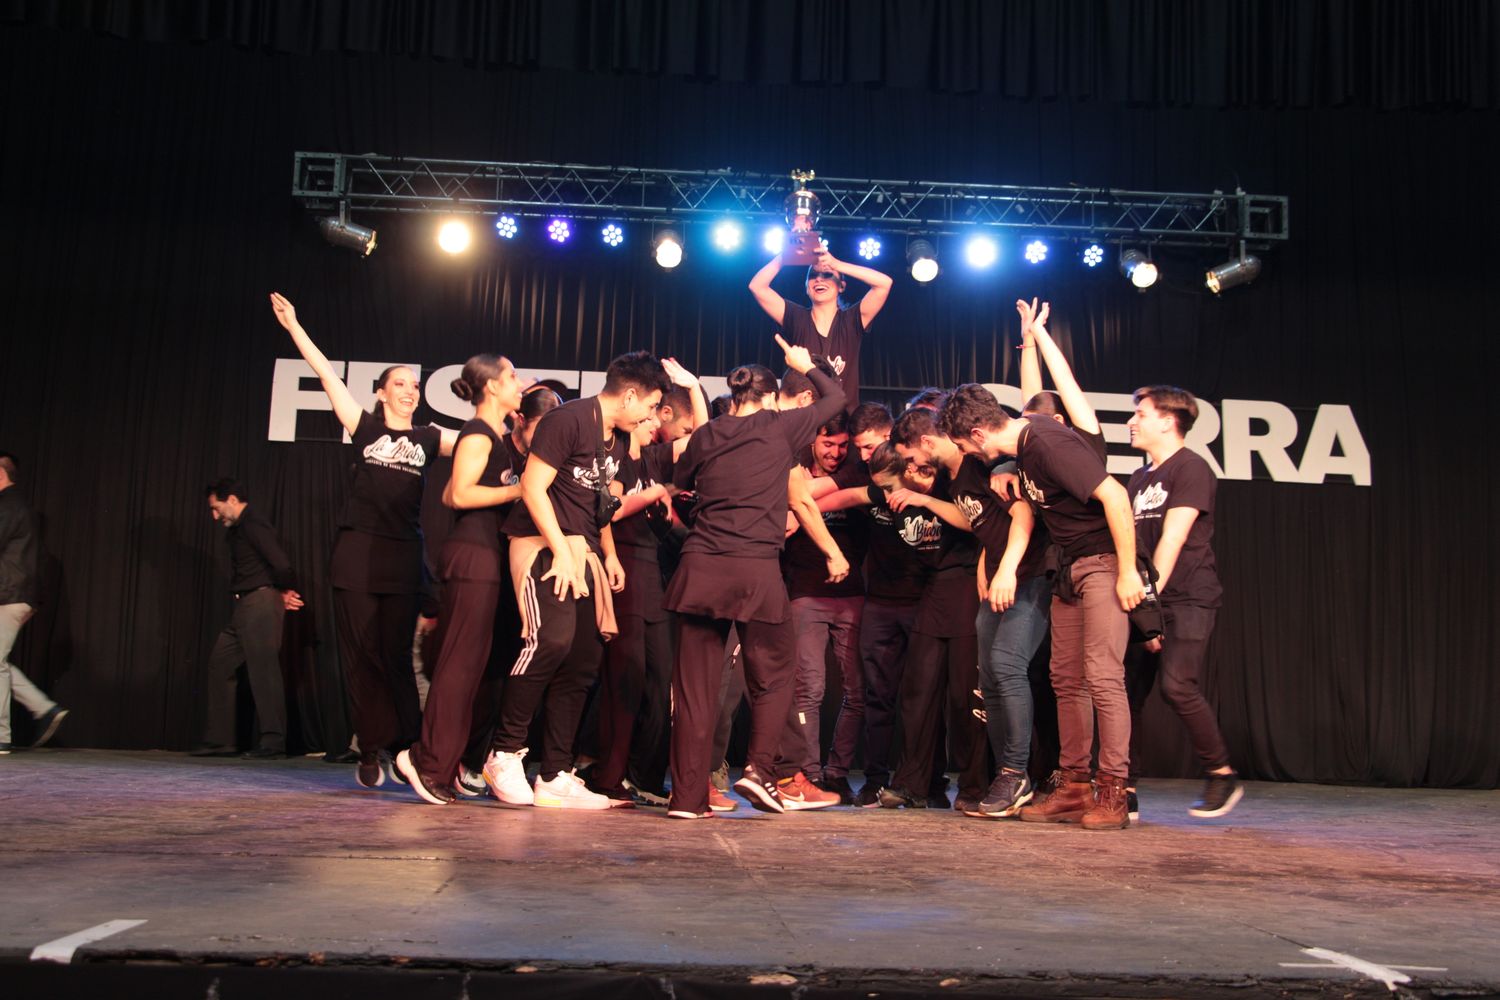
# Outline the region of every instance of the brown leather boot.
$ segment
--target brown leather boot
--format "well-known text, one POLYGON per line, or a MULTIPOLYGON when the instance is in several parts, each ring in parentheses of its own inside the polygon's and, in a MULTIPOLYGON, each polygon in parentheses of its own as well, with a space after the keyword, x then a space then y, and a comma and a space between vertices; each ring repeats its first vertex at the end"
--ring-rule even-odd
POLYGON ((1059 823, 1066 822, 1078 822, 1094 804, 1093 790, 1088 772, 1056 770, 1044 785, 1045 791, 1039 798, 1022 808, 1019 815, 1022 821, 1059 823))
POLYGON ((1125 778, 1101 776, 1096 781, 1096 797, 1094 806, 1083 815, 1080 825, 1089 830, 1118 830, 1129 826, 1128 802, 1125 778))

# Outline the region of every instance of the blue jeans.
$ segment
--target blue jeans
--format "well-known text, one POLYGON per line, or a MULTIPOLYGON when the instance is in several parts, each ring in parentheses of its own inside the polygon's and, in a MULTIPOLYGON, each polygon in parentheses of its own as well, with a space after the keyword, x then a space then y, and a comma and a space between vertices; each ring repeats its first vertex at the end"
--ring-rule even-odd
POLYGON ((1027 769, 1032 738, 1033 702, 1027 669, 1048 631, 1051 588, 1044 575, 1019 582, 1015 604, 1003 613, 994 612, 987 601, 982 602, 975 622, 979 648, 980 684, 987 715, 987 730, 994 756, 1002 767, 1023 771, 1027 769))

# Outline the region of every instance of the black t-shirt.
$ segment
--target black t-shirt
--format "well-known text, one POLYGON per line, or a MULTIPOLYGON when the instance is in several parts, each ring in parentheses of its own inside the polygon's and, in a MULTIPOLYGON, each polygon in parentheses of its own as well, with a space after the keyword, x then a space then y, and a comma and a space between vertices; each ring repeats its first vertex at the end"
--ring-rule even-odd
POLYGON ((231 577, 229 590, 233 593, 243 593, 265 586, 273 586, 283 590, 295 588, 295 578, 290 561, 272 525, 247 505, 234 525, 229 527, 226 533, 231 559, 231 577))
MULTIPOLYGON (((990 488, 990 472, 982 462, 973 456, 965 456, 951 486, 953 501, 964 513, 973 528, 974 535, 984 553, 987 573, 993 576, 1007 547, 1011 525, 1010 509, 1027 502, 1023 499, 1005 501, 990 488)), ((1047 537, 1046 532, 1041 530, 1038 518, 1017 570, 1017 582, 1034 577, 1042 571, 1047 537)))
MULTIPOLYGON (((483 420, 476 418, 467 422, 460 431, 458 440, 461 444, 465 437, 479 435, 490 439, 490 451, 486 464, 477 484, 486 487, 499 487, 517 484, 521 463, 508 444, 508 438, 502 438, 483 420)), ((500 520, 511 504, 504 504, 489 507, 456 510, 456 519, 447 539, 478 545, 496 550, 500 549, 499 526, 500 520)))
POLYGON ((922 596, 930 571, 920 554, 922 550, 936 550, 944 527, 934 514, 912 506, 899 513, 892 511, 886 503, 883 491, 871 485, 868 489, 869 547, 865 570, 867 599, 893 604, 908 605, 917 603, 922 596))
POLYGON ((691 530, 682 552, 775 559, 783 547, 787 509, 787 478, 799 451, 813 439, 817 430, 844 406, 844 395, 834 380, 815 368, 808 374, 821 396, 812 406, 790 411, 761 410, 743 418, 724 414, 695 431, 676 465, 673 478, 679 489, 696 491, 698 496, 691 530))
POLYGON ((1053 540, 1073 559, 1115 551, 1102 504, 1091 495, 1107 477, 1104 463, 1095 451, 1075 432, 1044 416, 1023 417, 1030 424, 1021 434, 1017 457, 1017 465, 1023 491, 1034 506, 1038 508, 1053 540))
POLYGON ((859 363, 861 344, 865 332, 858 302, 838 310, 826 337, 819 333, 813 321, 810 309, 787 300, 782 323, 783 336, 790 343, 807 348, 812 354, 826 357, 838 375, 838 380, 846 395, 845 409, 852 411, 859 403, 859 363))
POLYGON ((1152 557, 1162 536, 1166 511, 1180 507, 1191 507, 1199 511, 1180 552, 1167 586, 1159 595, 1164 605, 1216 608, 1221 604, 1222 588, 1217 575, 1212 542, 1217 479, 1205 460, 1184 446, 1157 467, 1142 467, 1132 474, 1127 489, 1131 497, 1139 552, 1152 557))
MULTIPOLYGON (((826 557, 804 530, 800 529, 787 539, 782 558, 782 566, 790 597, 841 597, 862 596, 865 592, 862 569, 869 542, 869 523, 863 508, 850 508, 822 513, 822 520, 851 567, 845 579, 836 583, 828 583, 826 557)), ((868 471, 856 454, 850 453, 831 478, 838 489, 869 485, 868 471)))
MULTIPOLYGON (((596 396, 567 402, 545 414, 537 425, 527 460, 539 460, 558 471, 546 493, 563 535, 582 535, 596 553, 601 552, 600 531, 596 519, 598 490, 606 490, 620 467, 621 459, 628 454, 628 435, 616 429, 608 445, 604 442, 601 410, 596 396)), ((524 502, 513 505, 503 524, 503 530, 511 537, 537 536, 541 534, 524 502)))
MULTIPOLYGON (((931 568, 912 628, 927 635, 942 637, 975 635, 975 620, 978 608, 977 583, 978 542, 973 533, 952 527, 933 514, 929 514, 938 524, 940 533, 937 546, 922 555, 931 568)), ((940 469, 930 495, 935 499, 953 502, 952 485, 945 470, 940 469)))
MULTIPOLYGON (((671 481, 674 466, 673 443, 654 443, 643 447, 640 458, 631 457, 627 450, 615 478, 624 488, 625 496, 631 496, 671 481)), ((658 538, 649 521, 647 512, 643 509, 632 516, 613 522, 612 531, 617 547, 626 546, 642 550, 632 554, 633 558, 656 561, 658 538)))
POLYGON ((363 412, 352 436, 356 459, 352 489, 339 521, 339 527, 393 539, 421 539, 420 511, 426 468, 438 455, 441 442, 441 430, 432 424, 405 430, 391 430, 369 412, 363 412))

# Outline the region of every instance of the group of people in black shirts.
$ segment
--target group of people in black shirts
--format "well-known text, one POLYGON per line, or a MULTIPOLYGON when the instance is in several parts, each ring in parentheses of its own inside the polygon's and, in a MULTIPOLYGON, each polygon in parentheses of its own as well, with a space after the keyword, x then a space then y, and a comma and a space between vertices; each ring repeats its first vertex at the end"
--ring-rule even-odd
POLYGON ((696 379, 673 360, 635 351, 613 360, 599 395, 566 402, 545 386, 524 386, 510 360, 488 353, 470 358, 452 389, 476 409, 459 433, 411 424, 420 392, 413 372, 397 366, 382 378, 373 412, 361 410, 279 294, 272 309, 322 383, 356 450, 356 474, 332 559, 335 612, 359 750, 357 781, 370 788, 394 778, 434 805, 489 793, 506 805, 595 810, 661 803, 671 818, 696 819, 735 809, 724 762, 730 724, 743 698, 749 702, 749 749, 734 791, 754 808, 775 813, 843 805, 916 809, 942 802, 950 757, 960 769, 955 809, 972 816, 1123 829, 1133 813, 1132 710, 1150 684, 1127 684, 1125 660, 1133 626, 1145 641, 1139 678, 1159 674, 1162 693, 1186 723, 1207 777, 1195 816, 1226 814, 1243 793, 1198 680, 1220 596, 1211 546, 1215 476, 1183 442, 1197 413, 1192 395, 1167 385, 1138 390, 1130 437, 1149 459, 1125 487, 1106 473, 1103 433, 1046 327, 1047 307, 1021 301, 1024 414, 1014 418, 979 384, 919 394, 902 414, 858 401, 858 359, 864 332, 886 301, 890 278, 823 253, 807 274, 808 307, 787 302, 771 288, 779 258, 755 275, 750 291, 779 326, 784 376, 750 363, 728 373, 729 394, 710 404, 696 379), (443 500, 457 518, 438 559, 440 645, 423 711, 409 666, 424 577, 419 511, 425 469, 439 453, 454 458, 443 500), (1049 632, 1060 751, 1056 770, 1037 788, 1029 775, 1035 708, 1027 669, 1049 632), (844 696, 830 741, 821 739, 819 718, 830 668, 838 671, 844 696), (869 286, 860 302, 839 301, 849 277, 869 286), (862 744, 865 782, 856 793, 848 779, 862 744), (1041 391, 1044 364, 1058 391, 1041 391))

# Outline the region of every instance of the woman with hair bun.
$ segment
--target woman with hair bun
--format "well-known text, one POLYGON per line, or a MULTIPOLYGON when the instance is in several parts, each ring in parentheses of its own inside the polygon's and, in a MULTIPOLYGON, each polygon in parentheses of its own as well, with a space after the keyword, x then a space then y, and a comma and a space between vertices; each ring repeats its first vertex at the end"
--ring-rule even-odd
POLYGON ((365 788, 383 785, 390 749, 408 746, 420 733, 421 713, 412 665, 412 639, 424 592, 423 540, 419 517, 426 471, 435 455, 451 455, 458 433, 432 424, 415 427, 411 421, 421 397, 417 375, 406 366, 393 366, 381 374, 372 411, 363 411, 298 320, 292 303, 279 293, 270 293, 272 311, 321 382, 339 422, 350 435, 357 454, 349 496, 340 515, 330 574, 340 655, 361 755, 355 778, 365 788))
POLYGON ((756 809, 784 812, 772 767, 793 699, 795 638, 787 624, 791 609, 779 564, 788 506, 788 473, 799 450, 811 442, 817 429, 845 407, 845 394, 836 381, 815 367, 806 348, 794 346, 778 335, 789 368, 808 376, 821 397, 811 406, 778 412, 776 376, 759 365, 742 366, 729 373, 732 410, 695 431, 673 472, 677 488, 697 491, 695 518, 664 605, 678 614, 671 742, 672 793, 668 816, 689 819, 712 817, 708 801, 713 737, 717 721, 726 638, 732 625, 740 637, 752 717, 747 766, 736 787, 756 809))
POLYGON ((475 404, 475 415, 459 432, 450 481, 444 491, 444 502, 459 513, 445 544, 438 567, 444 584, 441 615, 444 635, 426 705, 420 740, 396 756, 396 766, 420 798, 435 805, 452 801, 459 762, 470 736, 475 696, 491 652, 496 612, 507 574, 496 511, 520 497, 515 456, 504 440, 506 421, 522 404, 522 387, 513 364, 502 356, 484 353, 470 358, 451 387, 456 397, 475 404))

